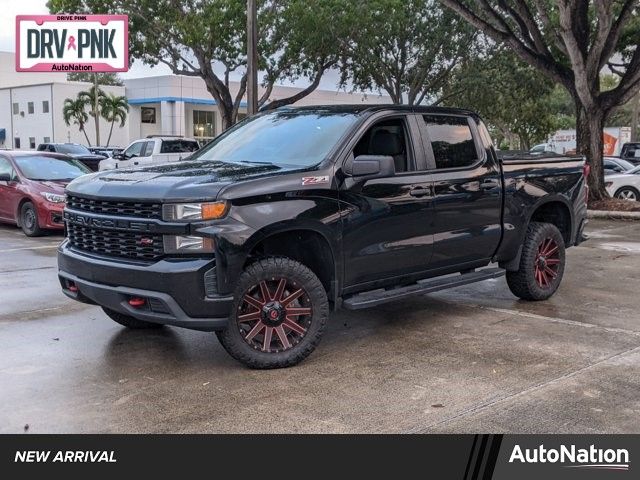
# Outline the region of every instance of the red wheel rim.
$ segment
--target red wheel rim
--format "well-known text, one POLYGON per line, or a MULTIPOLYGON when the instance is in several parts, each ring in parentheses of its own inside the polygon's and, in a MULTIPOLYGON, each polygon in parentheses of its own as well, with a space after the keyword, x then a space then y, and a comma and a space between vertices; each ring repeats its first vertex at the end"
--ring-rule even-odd
POLYGON ((546 238, 540 243, 535 260, 534 271, 535 280, 539 287, 544 288, 550 288, 554 280, 557 278, 561 260, 559 246, 555 240, 551 238, 546 238))
POLYGON ((246 343, 255 349, 268 353, 275 353, 284 351, 294 347, 304 338, 311 323, 312 313, 311 301, 307 292, 295 282, 285 278, 273 278, 269 280, 264 280, 251 287, 244 293, 237 312, 237 323, 241 334, 246 343))

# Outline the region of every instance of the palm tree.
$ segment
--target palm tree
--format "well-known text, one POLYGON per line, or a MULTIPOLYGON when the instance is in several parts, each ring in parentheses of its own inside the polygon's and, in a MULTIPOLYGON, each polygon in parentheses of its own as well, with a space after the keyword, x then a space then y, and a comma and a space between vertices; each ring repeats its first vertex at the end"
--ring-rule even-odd
POLYGON ((99 143, 99 122, 100 114, 99 107, 101 103, 105 96, 104 90, 97 88, 97 102, 96 99, 96 87, 92 86, 89 90, 85 91, 78 92, 78 99, 84 102, 84 104, 89 106, 89 114, 94 118, 96 131, 96 144, 99 143))
POLYGON ((85 102, 80 98, 74 100, 68 98, 64 100, 63 113, 64 120, 67 126, 71 126, 71 123, 78 125, 79 130, 82 131, 85 136, 88 146, 92 146, 90 142, 84 127, 88 120, 88 116, 85 110, 85 102))
POLYGON ((129 109, 129 105, 126 96, 120 96, 110 93, 102 97, 101 106, 101 115, 106 121, 111 123, 108 139, 106 145, 108 148, 110 141, 115 121, 120 121, 120 128, 124 127, 129 109))

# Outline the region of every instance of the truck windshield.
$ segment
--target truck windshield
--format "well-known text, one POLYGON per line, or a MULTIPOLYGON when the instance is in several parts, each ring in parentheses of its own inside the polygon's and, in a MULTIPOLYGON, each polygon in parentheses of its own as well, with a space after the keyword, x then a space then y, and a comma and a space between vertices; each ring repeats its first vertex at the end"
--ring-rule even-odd
POLYGON ((19 169, 25 177, 31 180, 51 181, 54 180, 71 180, 85 174, 90 173, 90 170, 76 160, 55 158, 51 157, 33 155, 35 156, 21 156, 14 159, 19 169))
POLYGON ((342 136, 356 120, 356 115, 317 111, 309 112, 301 112, 281 111, 257 116, 247 120, 219 137, 190 158, 200 160, 216 160, 226 162, 255 163, 265 163, 293 167, 309 167, 320 164, 342 136))

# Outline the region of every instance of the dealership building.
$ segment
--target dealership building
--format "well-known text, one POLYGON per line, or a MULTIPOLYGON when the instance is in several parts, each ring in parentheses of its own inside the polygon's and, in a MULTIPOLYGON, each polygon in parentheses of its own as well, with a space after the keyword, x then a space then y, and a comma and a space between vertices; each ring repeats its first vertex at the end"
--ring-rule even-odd
MULTIPOLYGON (((123 147, 132 141, 150 135, 177 135, 196 138, 204 142, 222 132, 222 120, 215 101, 207 90, 203 80, 198 77, 163 75, 150 77, 125 79, 124 86, 100 86, 104 91, 127 97, 130 107, 129 115, 125 126, 121 128, 117 122, 114 126, 110 145, 123 147)), ((85 137, 75 124, 66 125, 63 116, 63 106, 66 98, 74 99, 80 91, 87 90, 92 86, 88 83, 68 81, 66 73, 15 72, 15 54, 7 52, 0 52, 0 148, 35 149, 38 144, 46 142, 70 142, 87 144, 85 137)), ((390 103, 389 97, 322 90, 316 90, 300 101, 296 105, 390 103)), ((299 88, 275 85, 270 97, 270 101, 288 97, 298 92, 299 88)), ((110 128, 110 123, 100 119, 100 143, 105 146, 110 128)), ((89 117, 85 129, 91 143, 95 143, 95 128, 93 118, 89 117)), ((239 87, 239 83, 231 81, 230 88, 233 96, 239 87)), ((246 114, 246 103, 242 102, 240 109, 240 118, 246 114)))

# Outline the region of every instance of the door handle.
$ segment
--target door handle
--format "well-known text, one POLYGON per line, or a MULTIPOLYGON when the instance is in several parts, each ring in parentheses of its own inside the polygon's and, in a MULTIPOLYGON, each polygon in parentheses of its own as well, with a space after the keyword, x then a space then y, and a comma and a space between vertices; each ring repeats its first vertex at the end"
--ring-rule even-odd
POLYGON ((136 161, 135 160, 134 165, 138 165, 140 163, 136 161))
POLYGON ((492 190, 499 187, 501 183, 497 180, 484 180, 480 185, 481 189, 484 190, 492 190))
POLYGON ((409 192, 411 196, 416 197, 430 196, 431 194, 431 190, 430 188, 420 187, 414 187, 409 192))

